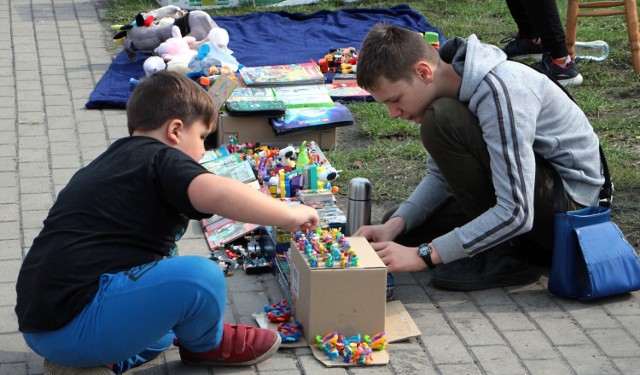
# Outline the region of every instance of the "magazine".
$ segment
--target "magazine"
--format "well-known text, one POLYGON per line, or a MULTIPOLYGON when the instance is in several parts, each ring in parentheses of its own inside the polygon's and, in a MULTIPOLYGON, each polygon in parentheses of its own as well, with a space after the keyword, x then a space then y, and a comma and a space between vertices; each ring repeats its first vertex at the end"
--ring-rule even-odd
POLYGON ((333 107, 301 108, 297 108, 287 109, 284 117, 273 117, 269 120, 276 136, 278 135, 325 129, 336 127, 353 125, 354 121, 353 116, 348 108, 340 103, 336 102, 333 107))
POLYGON ((313 62, 307 63, 278 65, 251 67, 244 67, 239 70, 240 76, 247 87, 256 86, 276 86, 289 85, 312 84, 321 84, 325 82, 325 77, 321 72, 319 66, 313 62))

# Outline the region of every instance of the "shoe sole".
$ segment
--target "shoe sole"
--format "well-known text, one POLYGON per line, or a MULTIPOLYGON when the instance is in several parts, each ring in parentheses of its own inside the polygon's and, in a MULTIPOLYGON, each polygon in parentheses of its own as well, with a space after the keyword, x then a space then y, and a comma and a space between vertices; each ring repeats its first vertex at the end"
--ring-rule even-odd
POLYGON ((576 86, 580 85, 583 81, 583 77, 579 73, 576 77, 560 80, 558 80, 558 84, 559 83, 563 86, 576 86))
POLYGON ((539 269, 533 269, 517 273, 495 278, 490 281, 480 281, 468 282, 456 280, 449 280, 439 279, 435 277, 431 277, 431 285, 442 289, 460 291, 469 291, 482 290, 496 288, 529 284, 536 282, 540 277, 541 273, 539 269))
POLYGON ((268 351, 264 353, 260 356, 252 360, 244 362, 239 363, 219 362, 207 362, 197 361, 181 360, 185 365, 196 366, 249 366, 257 364, 263 362, 272 356, 279 348, 281 344, 282 340, 278 333, 276 336, 276 341, 268 351))

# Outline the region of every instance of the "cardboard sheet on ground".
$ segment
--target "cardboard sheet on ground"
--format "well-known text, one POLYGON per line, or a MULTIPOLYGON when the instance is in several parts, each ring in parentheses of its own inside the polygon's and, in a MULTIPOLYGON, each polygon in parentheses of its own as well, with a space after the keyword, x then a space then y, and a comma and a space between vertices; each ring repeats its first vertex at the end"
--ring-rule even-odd
MULTIPOLYGON (((387 342, 392 343, 402 341, 414 337, 420 336, 421 332, 401 302, 396 300, 386 303, 385 332, 387 336, 387 342)), ((291 343, 282 343, 281 348, 297 348, 309 345, 315 358, 328 367, 358 366, 351 363, 345 363, 340 360, 333 361, 328 358, 323 351, 319 349, 312 342, 310 346, 302 337, 299 341, 291 343)), ((265 312, 253 313, 253 317, 261 328, 277 329, 277 323, 273 323, 268 320, 265 312)), ((384 365, 388 363, 390 358, 387 350, 381 351, 374 351, 372 356, 373 362, 369 365, 384 365)))

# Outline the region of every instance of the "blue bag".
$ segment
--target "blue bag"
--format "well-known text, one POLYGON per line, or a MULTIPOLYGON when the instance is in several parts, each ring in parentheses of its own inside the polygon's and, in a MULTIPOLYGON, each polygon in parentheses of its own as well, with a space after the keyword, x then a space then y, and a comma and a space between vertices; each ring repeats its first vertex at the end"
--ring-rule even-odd
POLYGON ((568 212, 555 214, 555 229, 552 262, 549 278, 548 289, 551 293, 564 297, 585 301, 629 292, 640 289, 640 259, 619 229, 610 219, 610 208, 601 205, 568 212))

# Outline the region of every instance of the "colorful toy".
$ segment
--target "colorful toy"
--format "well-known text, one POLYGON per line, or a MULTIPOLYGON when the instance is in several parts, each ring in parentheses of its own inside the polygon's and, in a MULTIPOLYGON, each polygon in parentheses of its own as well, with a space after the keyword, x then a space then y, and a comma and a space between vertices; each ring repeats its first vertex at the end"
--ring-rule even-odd
POLYGON ((385 350, 388 345, 385 332, 380 332, 372 336, 365 335, 364 337, 364 341, 374 350, 385 350))
POLYGON ((328 356, 330 360, 336 360, 341 356, 345 363, 352 363, 358 365, 369 365, 373 360, 373 347, 370 345, 375 342, 376 350, 383 350, 387 348, 386 335, 382 332, 377 334, 372 337, 365 335, 363 340, 362 336, 359 334, 346 338, 341 335, 337 332, 330 332, 323 337, 317 335, 315 339, 316 341, 316 346, 328 356))
POLYGON ((266 316, 271 322, 287 322, 291 319, 292 315, 291 309, 288 306, 280 309, 275 309, 268 312, 266 316))
POLYGON ((265 312, 269 312, 273 310, 281 309, 287 307, 288 307, 287 301, 288 300, 284 299, 283 300, 277 303, 270 305, 266 305, 264 306, 264 310, 265 312))
POLYGON ((283 342, 293 342, 298 341, 302 334, 302 327, 299 321, 295 321, 293 322, 288 322, 278 323, 277 330, 283 342))

